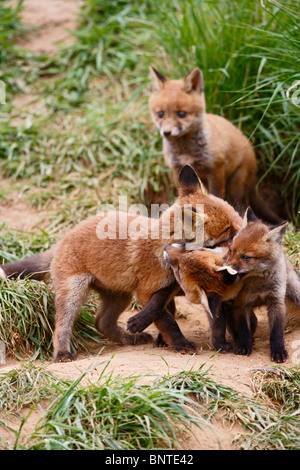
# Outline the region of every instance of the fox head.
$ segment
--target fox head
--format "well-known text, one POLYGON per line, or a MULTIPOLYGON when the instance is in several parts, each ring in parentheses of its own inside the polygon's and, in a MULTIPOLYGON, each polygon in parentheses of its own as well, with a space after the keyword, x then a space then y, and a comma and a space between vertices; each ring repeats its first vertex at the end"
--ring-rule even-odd
POLYGON ((202 121, 205 110, 205 103, 202 71, 198 68, 193 69, 184 79, 178 80, 171 80, 165 77, 153 67, 150 67, 153 88, 153 92, 149 101, 149 105, 152 118, 162 137, 170 140, 178 138, 198 128, 202 121))
POLYGON ((260 221, 254 214, 250 207, 245 214, 242 229, 233 239, 228 256, 225 260, 225 265, 231 267, 246 278, 252 275, 257 275, 262 272, 281 258, 282 253, 281 242, 285 232, 289 224, 287 221, 275 226, 270 227, 260 221))
MULTIPOLYGON (((241 227, 242 220, 233 208, 226 202, 219 198, 207 194, 193 168, 186 164, 181 170, 178 180, 178 196, 176 204, 184 221, 184 230, 190 229, 192 235, 198 230, 202 229, 203 237, 203 246, 208 247, 212 247, 221 243, 228 243, 238 231, 241 227)), ((194 242, 187 232, 185 241, 194 242)))
POLYGON ((207 311, 209 309, 206 295, 213 292, 223 296, 228 286, 235 284, 238 280, 237 273, 233 268, 221 266, 228 251, 227 247, 218 247, 214 249, 203 249, 192 251, 188 250, 184 243, 172 244, 166 245, 164 249, 164 257, 167 262, 173 269, 176 280, 180 285, 189 301, 193 303, 201 303, 207 311))
MULTIPOLYGON (((186 164, 181 170, 178 180, 178 192, 179 196, 176 201, 178 207, 185 222, 184 227, 186 231, 190 226, 191 234, 202 229, 203 235, 203 246, 208 247, 212 247, 221 243, 228 243, 238 231, 241 227, 242 220, 233 208, 228 203, 217 197, 207 194, 193 168, 186 164)), ((194 243, 187 233, 186 241, 190 240, 194 243)))

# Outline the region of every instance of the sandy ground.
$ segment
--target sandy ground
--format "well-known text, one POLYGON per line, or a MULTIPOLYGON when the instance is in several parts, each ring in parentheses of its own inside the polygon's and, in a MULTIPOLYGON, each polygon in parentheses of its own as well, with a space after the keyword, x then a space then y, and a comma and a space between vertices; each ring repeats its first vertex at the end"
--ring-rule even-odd
MULTIPOLYGON (((50 364, 48 366, 58 377, 75 379, 94 362, 94 366, 87 377, 96 379, 108 360, 109 362, 108 370, 126 377, 132 374, 148 374, 143 380, 153 380, 157 375, 170 374, 191 369, 196 370, 205 363, 204 370, 210 369, 209 373, 213 379, 244 393, 251 394, 251 368, 258 366, 267 366, 271 364, 269 352, 269 331, 267 314, 262 308, 258 313, 259 321, 254 350, 250 357, 237 356, 232 353, 224 355, 211 350, 208 322, 205 315, 199 306, 190 304, 183 298, 176 299, 179 315, 178 322, 185 336, 197 344, 199 351, 197 355, 187 355, 176 353, 167 348, 161 349, 153 348, 152 344, 135 346, 105 346, 96 360, 94 355, 79 355, 76 361, 70 363, 50 364)), ((21 41, 23 47, 41 52, 55 53, 57 40, 70 40, 64 28, 75 28, 79 2, 72 0, 25 0, 23 17, 25 21, 37 27, 26 41, 21 41)), ((10 227, 32 231, 45 215, 27 207, 20 194, 13 194, 10 199, 0 201, 0 223, 6 221, 10 227)), ((233 449, 232 438, 242 430, 239 426, 225 427, 219 423, 213 431, 207 429, 202 432, 195 429, 182 442, 183 447, 187 449, 233 449)), ((290 313, 286 331, 286 340, 289 357, 285 365, 291 366, 300 360, 300 354, 297 355, 297 341, 300 337, 300 311, 290 313)), ((5 365, 0 366, 0 372, 6 372, 19 364, 16 360, 8 358, 5 365)), ((36 411, 23 429, 23 433, 31 429, 38 417, 36 411)), ((122 314, 121 321, 124 326, 127 318, 133 314, 133 311, 122 314)), ((147 331, 156 335, 155 326, 150 326, 147 331)), ((10 182, 2 180, 1 188, 10 182)))
MULTIPOLYGON (((19 40, 19 45, 24 48, 32 51, 54 55, 59 44, 69 44, 74 39, 67 30, 72 30, 76 29, 77 23, 77 16, 79 12, 80 4, 80 0, 25 0, 22 15, 23 22, 31 26, 33 30, 26 37, 19 40)), ((17 3, 15 1, 11 3, 17 3)))

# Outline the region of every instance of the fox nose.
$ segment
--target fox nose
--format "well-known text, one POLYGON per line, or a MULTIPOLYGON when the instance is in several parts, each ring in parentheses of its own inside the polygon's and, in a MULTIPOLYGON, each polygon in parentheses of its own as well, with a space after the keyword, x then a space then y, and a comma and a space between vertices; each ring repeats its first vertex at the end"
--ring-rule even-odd
POLYGON ((169 136, 171 135, 171 131, 164 131, 164 136, 168 137, 169 136))

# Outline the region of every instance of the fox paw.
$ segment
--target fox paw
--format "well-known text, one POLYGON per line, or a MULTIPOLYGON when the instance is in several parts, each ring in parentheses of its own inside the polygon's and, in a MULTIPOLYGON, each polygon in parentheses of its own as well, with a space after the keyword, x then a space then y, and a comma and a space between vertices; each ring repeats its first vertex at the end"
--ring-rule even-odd
POLYGON ((166 341, 164 339, 161 333, 160 332, 155 340, 154 339, 153 346, 156 347, 167 347, 168 345, 166 341))
POLYGON ((279 349, 271 350, 271 359, 276 362, 278 363, 282 363, 285 362, 288 356, 288 354, 285 348, 281 349, 279 349))
POLYGON ((144 315, 140 315, 140 313, 138 313, 128 319, 126 327, 129 332, 134 333, 139 333, 143 332, 144 329, 151 324, 151 320, 150 323, 148 322, 144 315))
POLYGON ((236 352, 237 355, 250 356, 252 352, 252 347, 248 347, 244 346, 246 347, 237 347, 236 352))
POLYGON ((222 342, 213 342, 213 346, 216 350, 226 354, 232 352, 233 350, 232 344, 228 342, 224 341, 222 342))
POLYGON ((153 341, 153 337, 150 334, 146 333, 139 333, 141 334, 131 335, 130 334, 131 339, 130 343, 133 344, 145 344, 149 343, 153 341))
POLYGON ((69 351, 59 351, 56 355, 54 359, 54 362, 70 362, 75 360, 76 359, 76 355, 75 355, 69 351))
POLYGON ((171 345, 172 349, 176 351, 177 352, 183 353, 194 354, 197 350, 196 344, 192 342, 185 339, 186 340, 181 340, 180 342, 171 345))

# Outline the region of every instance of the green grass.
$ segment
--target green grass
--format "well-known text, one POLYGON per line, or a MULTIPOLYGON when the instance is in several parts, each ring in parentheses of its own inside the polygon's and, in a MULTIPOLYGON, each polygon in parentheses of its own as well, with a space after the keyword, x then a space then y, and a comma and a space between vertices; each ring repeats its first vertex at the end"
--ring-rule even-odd
POLYGON ((176 76, 184 75, 197 64, 204 72, 207 106, 208 110, 223 115, 241 127, 254 143, 259 162, 259 170, 258 174, 260 181, 266 179, 279 191, 278 197, 285 197, 288 214, 299 226, 300 184, 300 142, 299 138, 300 118, 299 108, 292 104, 286 93, 288 89, 295 81, 300 79, 299 68, 300 34, 299 24, 300 16, 298 2, 263 2, 253 2, 246 0, 237 3, 226 1, 221 2, 189 0, 179 0, 172 3, 172 7, 167 7, 167 2, 160 8, 167 28, 156 28, 164 48, 171 58, 172 65, 166 70, 156 61, 157 68, 176 76))
POLYGON ((165 379, 170 387, 179 389, 183 392, 193 395, 199 403, 204 403, 207 408, 205 416, 215 420, 221 414, 223 422, 232 423, 239 423, 245 430, 235 437, 235 444, 238 449, 249 450, 299 450, 300 444, 299 422, 300 418, 299 401, 299 388, 300 370, 298 366, 291 368, 276 368, 281 374, 279 379, 277 374, 266 373, 257 381, 257 376, 260 372, 255 373, 256 377, 253 379, 255 384, 254 390, 257 395, 251 398, 217 382, 209 376, 207 372, 202 372, 201 368, 197 371, 184 371, 165 379))
POLYGON ((32 431, 21 441, 19 440, 23 426, 30 417, 31 411, 21 422, 13 447, 29 450, 97 450, 107 449, 120 450, 173 448, 179 445, 178 439, 184 429, 189 429, 192 423, 197 426, 208 423, 201 418, 194 405, 183 393, 165 387, 161 384, 140 385, 140 376, 132 376, 125 378, 104 373, 108 364, 105 365, 96 382, 85 385, 81 383, 91 368, 101 365, 95 363, 74 381, 56 379, 52 374, 30 365, 0 376, 0 388, 4 409, 14 411, 20 408, 18 396, 23 395, 22 406, 35 405, 43 400, 48 400, 44 415, 32 431), (34 390, 37 386, 38 392, 34 390))
POLYGON ((298 450, 300 445, 299 422, 299 368, 274 368, 277 373, 268 372, 255 372, 253 378, 255 394, 252 398, 216 381, 211 369, 203 372, 204 363, 197 371, 186 370, 173 375, 159 376, 154 380, 148 377, 148 385, 143 385, 142 380, 146 377, 133 375, 126 378, 106 372, 110 361, 95 362, 74 381, 57 379, 46 367, 38 367, 30 363, 25 363, 20 367, 0 376, 1 408, 0 429, 10 429, 9 418, 18 419, 20 424, 14 432, 16 437, 2 443, 2 447, 31 450, 72 450, 76 449, 95 450, 105 449, 118 450, 180 448, 184 432, 191 430, 192 423, 200 433, 208 426, 213 431, 217 422, 222 423, 228 431, 232 423, 239 423, 239 430, 232 432, 235 449, 298 450), (41 419, 29 426, 30 415, 38 405, 43 411, 41 419), (88 372, 98 367, 98 377, 91 382, 88 378, 88 372), (30 430, 25 433, 22 429, 26 423, 30 430), (21 418, 20 411, 29 410, 21 418))
MULTIPOLYGON (((229 118, 249 136, 255 146, 259 160, 258 179, 276 190, 286 216, 299 228, 300 179, 299 142, 300 111, 286 95, 288 88, 299 78, 299 11, 297 2, 274 2, 187 0, 166 1, 86 0, 83 5, 78 28, 73 34, 75 41, 51 57, 26 51, 16 45, 15 39, 29 31, 19 18, 22 1, 13 10, 5 0, 0 7, 0 79, 6 84, 6 104, 0 107, 0 172, 10 182, 0 189, 0 203, 16 191, 34 209, 47 211, 49 221, 41 221, 41 228, 31 233, 0 226, 0 261, 6 262, 36 253, 47 248, 71 226, 96 211, 100 203, 118 203, 118 195, 127 195, 130 202, 160 202, 164 190, 170 201, 174 194, 168 169, 164 164, 161 139, 150 119, 148 99, 150 93, 149 64, 171 77, 181 77, 197 65, 203 69, 208 110, 229 118), (13 99, 24 93, 32 102, 16 109, 13 99)), ((299 370, 284 368, 284 378, 260 376, 259 395, 251 399, 219 383, 201 368, 197 372, 185 371, 159 379, 149 386, 141 386, 136 376, 123 379, 102 373, 99 382, 84 386, 81 381, 59 380, 43 368, 23 364, 24 358, 48 360, 52 357, 52 335, 54 323, 54 304, 51 286, 28 280, 8 281, 0 280, 0 340, 4 341, 8 355, 22 360, 22 367, 0 377, 0 412, 11 413, 21 423, 12 443, 0 442, 2 448, 61 449, 104 449, 173 448, 179 445, 181 430, 189 428, 191 420, 200 425, 222 418, 226 424, 239 423, 244 431, 236 440, 237 449, 299 449, 299 370), (21 435, 35 407, 45 410, 45 416, 24 440, 21 435), (28 420, 22 417, 29 409, 28 420)), ((74 328, 73 351, 87 351, 96 340, 100 348, 104 341, 93 328, 95 306, 92 298, 74 328)), ((285 236, 284 246, 290 260, 300 270, 299 252, 300 244, 299 233, 292 226, 285 236)))
MULTIPOLYGON (((50 360, 53 352, 52 341, 54 326, 54 316, 55 312, 54 303, 54 294, 50 285, 29 279, 12 281, 4 279, 0 279, 0 340, 5 343, 7 357, 11 356, 21 359, 25 357, 31 357, 34 359, 50 360)), ((77 321, 74 326, 71 346, 74 353, 82 351, 88 351, 92 345, 99 344, 99 348, 105 343, 105 339, 96 331, 93 325, 97 306, 92 302, 85 305, 81 312, 77 321)))

